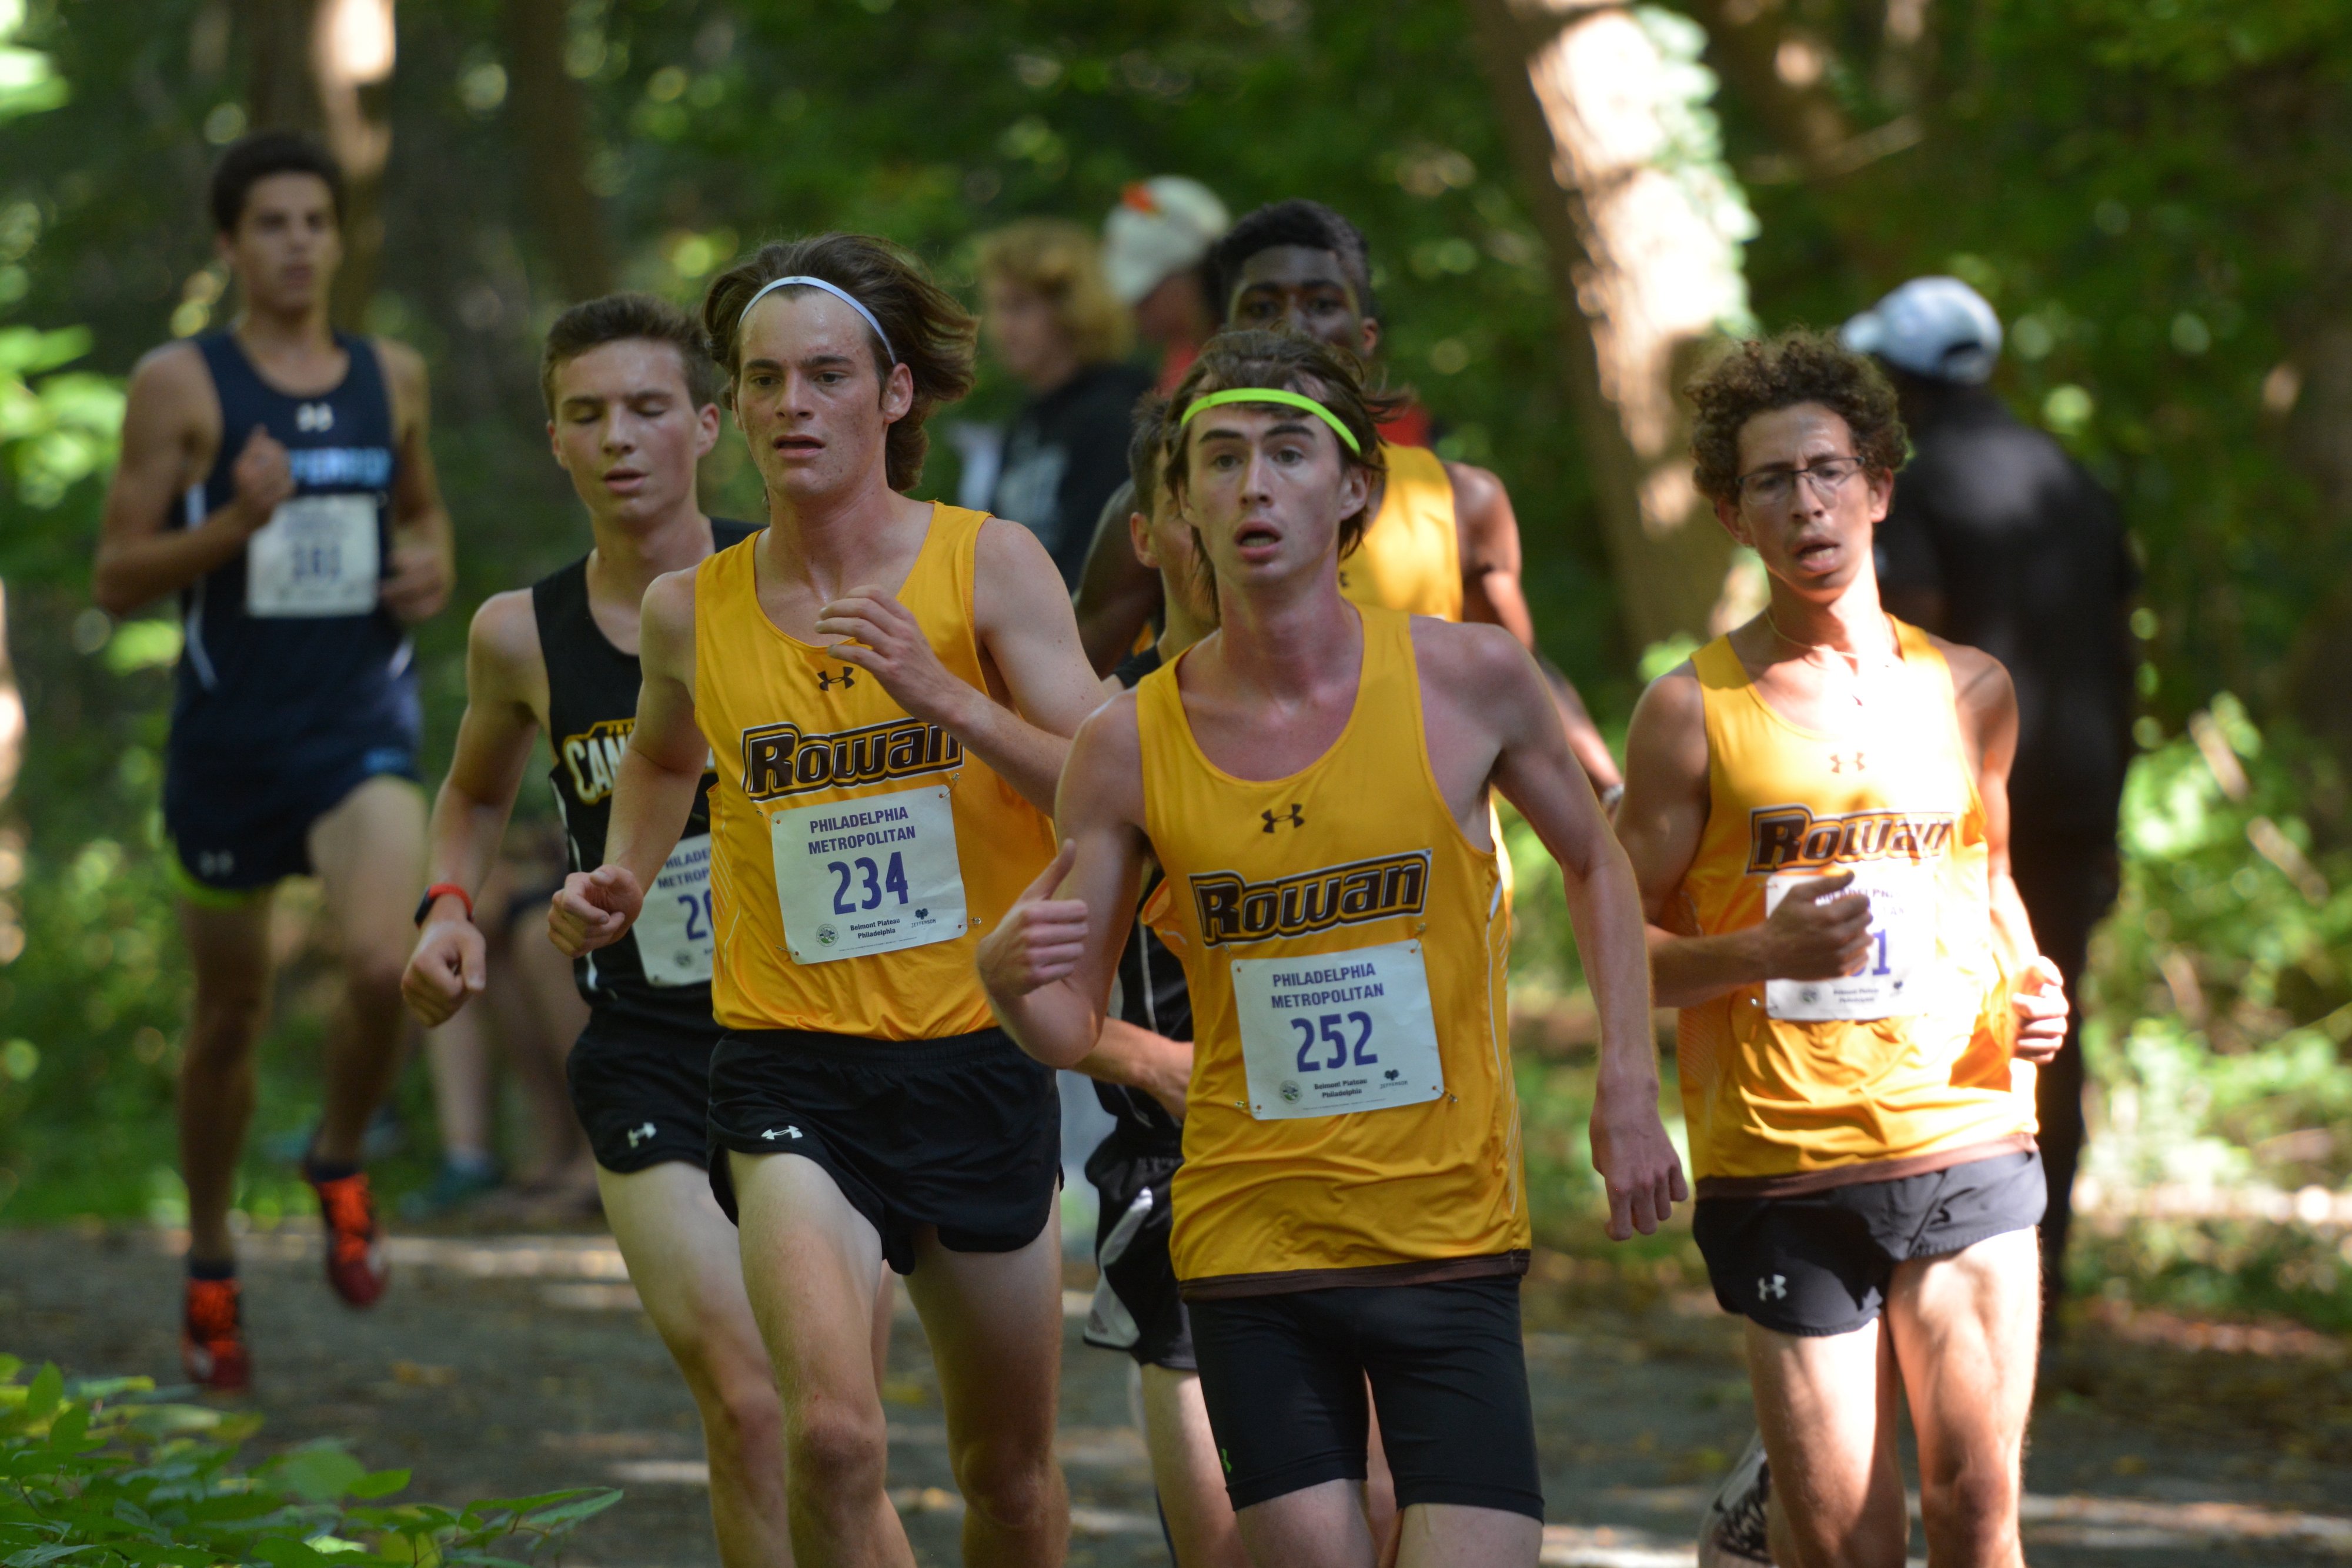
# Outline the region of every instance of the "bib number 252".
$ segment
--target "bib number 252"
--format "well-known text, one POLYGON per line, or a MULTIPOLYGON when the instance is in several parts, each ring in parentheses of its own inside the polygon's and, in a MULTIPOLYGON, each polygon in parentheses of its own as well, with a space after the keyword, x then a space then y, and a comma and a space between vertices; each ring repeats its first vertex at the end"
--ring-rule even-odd
POLYGON ((832 900, 834 912, 843 915, 880 908, 886 895, 895 895, 897 904, 903 905, 909 902, 909 887, 900 852, 889 854, 886 869, 870 857, 828 862, 825 870, 837 879, 832 900))
POLYGON ((1379 1057, 1368 1049, 1375 1031, 1371 1016, 1362 1011, 1321 1014, 1313 1021, 1299 1016, 1286 1020, 1300 1038, 1296 1059, 1299 1072, 1319 1072, 1349 1066, 1367 1067, 1378 1064, 1379 1057), (1318 1048, 1328 1049, 1329 1055, 1318 1058, 1318 1048))

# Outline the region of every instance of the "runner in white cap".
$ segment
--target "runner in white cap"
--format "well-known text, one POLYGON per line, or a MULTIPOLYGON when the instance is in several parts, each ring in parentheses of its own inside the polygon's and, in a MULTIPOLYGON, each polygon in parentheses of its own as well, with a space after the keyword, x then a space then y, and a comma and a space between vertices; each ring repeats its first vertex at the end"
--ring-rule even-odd
POLYGON ((1139 335, 1163 350, 1157 388, 1162 394, 1172 390, 1216 325, 1218 314, 1202 269, 1210 246, 1231 226, 1227 208, 1204 184, 1182 175, 1163 175, 1129 185, 1104 223, 1103 266, 1111 292, 1133 312, 1139 335))

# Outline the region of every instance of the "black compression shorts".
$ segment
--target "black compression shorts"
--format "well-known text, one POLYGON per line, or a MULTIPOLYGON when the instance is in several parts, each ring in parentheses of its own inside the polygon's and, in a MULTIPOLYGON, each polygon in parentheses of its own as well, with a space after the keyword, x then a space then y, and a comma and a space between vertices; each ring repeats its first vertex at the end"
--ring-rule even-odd
POLYGON ((932 1225, 943 1247, 963 1252, 1014 1252, 1036 1239, 1051 1217, 1060 1174, 1060 1109, 1054 1071, 1024 1054, 1000 1029, 937 1040, 902 1042, 795 1030, 726 1031, 713 1051, 709 1077, 709 1133, 712 1189, 730 1220, 738 1215, 727 1153, 799 1155, 818 1164, 880 1235, 886 1260, 902 1276, 914 1269, 916 1230, 932 1225))
POLYGON ((708 1121, 709 1061, 719 1030, 687 1032, 593 1012, 570 1054, 566 1070, 573 1106, 599 1166, 624 1176, 663 1163, 678 1162, 704 1169, 709 1160, 708 1121))
POLYGON ((1758 1197, 1701 1197, 1694 1210, 1694 1232, 1720 1306, 1777 1333, 1814 1337, 1853 1333, 1880 1316, 1895 1266, 1905 1261, 1950 1255, 1994 1236, 2039 1225, 2047 1197, 2041 1155, 2028 1151, 2005 1154, 1919 1175, 1839 1186, 1804 1194, 1758 1197))
POLYGON ((1368 1377, 1400 1509, 1425 1503, 1460 1504, 1542 1517, 1543 1506, 1523 1351, 1517 1277, 1487 1277, 1391 1286, 1353 1286, 1189 1302, 1203 1393, 1233 1505, 1238 1510, 1330 1480, 1363 1480, 1367 1471, 1368 1377))

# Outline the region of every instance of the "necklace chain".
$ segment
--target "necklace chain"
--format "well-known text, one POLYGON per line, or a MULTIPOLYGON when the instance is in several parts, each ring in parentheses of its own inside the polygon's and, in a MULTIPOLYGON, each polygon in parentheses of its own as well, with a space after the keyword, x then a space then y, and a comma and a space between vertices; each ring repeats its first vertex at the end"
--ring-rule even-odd
MULTIPOLYGON (((1850 670, 1851 681, 1849 690, 1853 702, 1858 706, 1864 706, 1864 654, 1857 653, 1848 653, 1822 643, 1807 643, 1790 636, 1780 627, 1769 603, 1763 610, 1763 617, 1771 632, 1784 643, 1809 653, 1818 651, 1826 652, 1833 655, 1850 670)), ((1885 663, 1899 662, 1901 643, 1891 616, 1885 616, 1894 657, 1885 663)))

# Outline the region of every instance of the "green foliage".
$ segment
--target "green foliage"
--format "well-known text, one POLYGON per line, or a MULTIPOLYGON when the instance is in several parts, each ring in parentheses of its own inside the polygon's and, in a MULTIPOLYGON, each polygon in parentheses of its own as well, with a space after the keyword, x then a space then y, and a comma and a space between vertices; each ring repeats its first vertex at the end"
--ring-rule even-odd
POLYGON ((2089 1173, 2113 1186, 2137 1187, 2158 1181, 2343 1186, 2352 1172, 2352 1066, 2342 1047, 2352 1035, 2352 982, 2341 957, 2352 946, 2352 856, 2309 860, 2310 832, 2296 810, 2320 761, 2283 755, 2225 695, 2197 725, 2211 755, 2186 737, 2137 760, 2124 800, 2122 894, 2095 947, 2095 991, 2084 1030, 2085 1051, 2105 1098, 2105 1127, 2090 1152, 2089 1173))
POLYGON ((2324 373, 2321 345, 2343 329, 2352 261, 2345 193, 2351 190, 2352 9, 2331 0, 2015 0, 1930 7, 1926 32, 1906 44, 1886 24, 1886 7, 1831 0, 1802 12, 1835 51, 1830 78, 1855 131, 1908 128, 1889 153, 1841 178, 1796 182, 1768 125, 1736 98, 1726 104, 1727 134, 1762 225, 1748 254, 1750 291, 1767 324, 1833 324, 1910 275, 1953 272, 1986 292, 2010 329, 1996 386, 2020 413, 2058 433, 2117 493, 2147 560, 2148 703, 2172 730, 2214 690, 2238 690, 2266 716, 2284 709, 2326 597, 2352 573, 2352 544, 2330 469, 2350 411, 2324 373))
POLYGON ((240 1464, 237 1446, 259 1423, 202 1406, 159 1401, 149 1378, 68 1381, 47 1364, 26 1385, 18 1359, 0 1354, 0 1566, 34 1568, 65 1562, 101 1568, 215 1567, 320 1568, 329 1563, 371 1568, 436 1568, 440 1564, 509 1568, 546 1557, 575 1526, 621 1500, 613 1489, 581 1489, 527 1498, 478 1501, 457 1511, 429 1504, 384 1502, 409 1484, 407 1470, 370 1471, 337 1444, 313 1442, 252 1467, 240 1464))

